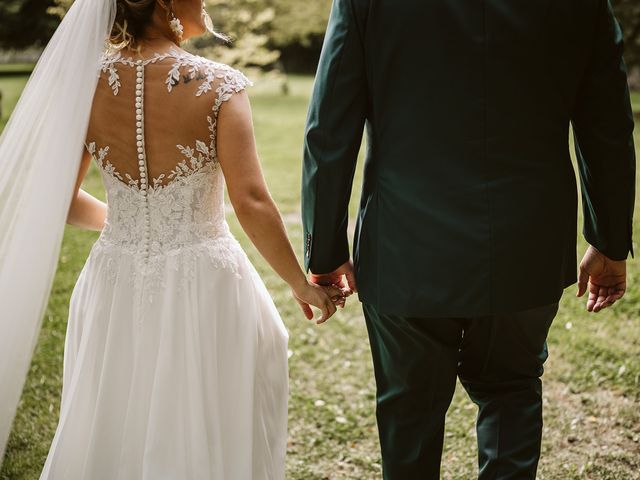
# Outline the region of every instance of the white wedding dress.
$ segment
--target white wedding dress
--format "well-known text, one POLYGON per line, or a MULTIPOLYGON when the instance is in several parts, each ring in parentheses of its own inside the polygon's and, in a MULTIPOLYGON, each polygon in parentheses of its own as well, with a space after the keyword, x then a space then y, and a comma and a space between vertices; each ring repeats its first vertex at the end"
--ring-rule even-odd
POLYGON ((47 480, 239 480, 283 479, 287 431, 287 332, 265 286, 225 222, 224 179, 216 154, 217 116, 226 101, 250 83, 239 71, 181 51, 173 51, 142 60, 111 54, 104 57, 85 146, 100 167, 107 194, 108 214, 105 227, 93 248, 72 293, 65 346, 63 387, 60 420, 40 479, 47 480))

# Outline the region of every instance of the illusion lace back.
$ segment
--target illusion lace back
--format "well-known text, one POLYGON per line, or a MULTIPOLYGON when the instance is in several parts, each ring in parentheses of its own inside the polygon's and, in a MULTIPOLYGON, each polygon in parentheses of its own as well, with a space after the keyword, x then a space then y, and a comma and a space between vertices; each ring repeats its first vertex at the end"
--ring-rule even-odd
POLYGON ((287 332, 264 285, 225 221, 224 179, 216 154, 218 117, 224 103, 250 83, 242 72, 185 52, 173 51, 140 61, 117 54, 104 55, 85 146, 101 169, 108 205, 106 225, 92 249, 72 294, 65 346, 64 373, 60 420, 41 479, 55 480, 258 479, 283 479, 287 431, 287 332))
MULTIPOLYGON (((250 83, 244 75, 230 67, 188 54, 173 53, 137 61, 118 54, 103 58, 103 71, 94 102, 94 110, 88 133, 87 148, 101 168, 109 201, 107 224, 98 244, 103 248, 127 252, 136 257, 139 274, 132 280, 140 280, 141 276, 150 275, 149 284, 157 287, 164 255, 170 255, 178 249, 195 253, 206 253, 221 266, 234 269, 232 257, 227 251, 233 244, 222 240, 231 240, 224 212, 224 181, 216 156, 216 126, 220 107, 231 95, 244 89, 250 83)), ((188 265, 184 265, 184 276, 192 272, 188 265)), ((152 288, 147 297, 152 299, 152 288)))

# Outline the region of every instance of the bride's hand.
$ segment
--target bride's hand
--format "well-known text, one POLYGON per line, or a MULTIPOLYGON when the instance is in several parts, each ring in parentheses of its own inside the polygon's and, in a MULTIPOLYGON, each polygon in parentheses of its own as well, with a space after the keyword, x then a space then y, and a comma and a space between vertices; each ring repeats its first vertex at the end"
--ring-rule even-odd
POLYGON ((337 306, 344 302, 344 296, 342 291, 338 288, 334 286, 329 286, 325 287, 307 282, 301 286, 292 290, 292 294, 300 306, 307 319, 313 320, 314 316, 311 305, 321 310, 321 316, 315 323, 321 324, 327 321, 337 310, 337 306))
POLYGON ((329 286, 321 286, 329 296, 336 307, 344 308, 346 304, 346 298, 352 293, 346 291, 342 289, 336 285, 329 286))

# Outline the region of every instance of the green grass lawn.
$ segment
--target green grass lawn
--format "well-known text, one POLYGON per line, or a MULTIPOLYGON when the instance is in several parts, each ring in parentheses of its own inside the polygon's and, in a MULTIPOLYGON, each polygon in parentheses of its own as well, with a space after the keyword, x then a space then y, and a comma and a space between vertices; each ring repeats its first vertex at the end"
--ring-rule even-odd
POLYGON ((0 76, 0 92, 2 92, 2 102, 0 105, 0 131, 3 129, 8 119, 9 114, 18 100, 19 96, 27 81, 27 76, 10 76, 4 77, 0 76))
POLYGON ((13 63, 9 64, 0 64, 0 75, 23 74, 29 74, 33 69, 35 65, 28 63, 13 63))
POLYGON ((632 104, 634 111, 638 114, 640 114, 640 92, 633 92, 631 95, 632 104))
MULTIPOLYGON (((640 265, 631 261, 629 295, 613 309, 596 315, 586 315, 582 301, 573 297, 574 289, 568 291, 550 336, 550 359, 546 367, 544 456, 541 463, 539 479, 568 479, 620 480, 640 478, 640 265)), ((356 300, 320 329, 305 321, 290 298, 286 285, 270 270, 244 236, 233 214, 229 216, 230 224, 267 284, 289 329, 291 386, 288 479, 301 480, 344 479, 379 479, 380 467, 374 412, 374 383, 366 332, 359 305, 356 300)), ((6 460, 0 472, 1 480, 37 480, 57 423, 61 385, 63 346, 69 297, 96 234, 67 227, 57 275, 33 362, 11 436, 6 460)), ((299 221, 300 160, 304 121, 311 83, 311 78, 291 78, 291 96, 281 96, 273 85, 258 83, 252 91, 256 132, 267 180, 282 211, 298 254, 302 243, 299 221)), ((443 479, 468 480, 476 475, 474 419, 476 410, 459 387, 449 413, 443 464, 443 479)), ((0 88, 5 94, 5 117, 23 85, 25 78, 0 78, 0 88)), ((92 166, 84 187, 101 198, 105 198, 97 169, 92 166)), ((635 106, 640 110, 640 96, 634 95, 635 106)), ((640 219, 634 224, 637 236, 640 219)), ((357 186, 362 179, 358 169, 357 186)))

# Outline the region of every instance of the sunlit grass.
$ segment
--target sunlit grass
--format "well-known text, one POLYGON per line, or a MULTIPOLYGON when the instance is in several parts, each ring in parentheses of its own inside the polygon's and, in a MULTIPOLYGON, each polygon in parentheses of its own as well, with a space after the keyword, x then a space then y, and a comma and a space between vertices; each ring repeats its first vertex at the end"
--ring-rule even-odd
POLYGON ((33 69, 35 65, 28 63, 13 63, 9 64, 0 64, 0 75, 5 74, 29 74, 33 69))
POLYGON ((632 101, 632 105, 635 112, 640 112, 640 92, 632 92, 631 97, 632 101))

